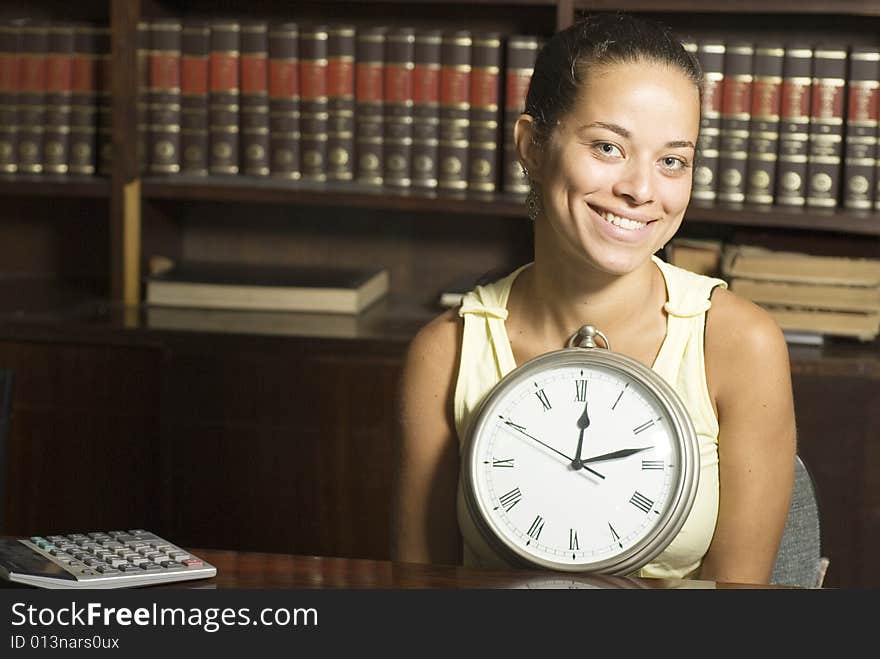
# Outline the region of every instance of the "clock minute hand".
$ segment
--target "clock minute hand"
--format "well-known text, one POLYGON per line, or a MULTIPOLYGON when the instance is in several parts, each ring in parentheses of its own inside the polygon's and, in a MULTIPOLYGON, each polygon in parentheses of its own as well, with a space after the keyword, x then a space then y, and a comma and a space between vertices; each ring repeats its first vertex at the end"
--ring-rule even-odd
MULTIPOLYGON (((505 420, 504 423, 528 438, 549 449, 564 458, 569 462, 573 462, 571 458, 560 451, 533 436, 528 433, 520 426, 511 421, 505 420)), ((583 468, 604 480, 605 476, 594 470, 584 465, 583 468)))
POLYGON ((644 451, 649 450, 654 447, 642 447, 636 448, 624 449, 584 459, 580 461, 585 465, 587 463, 592 463, 607 460, 622 458, 644 451))

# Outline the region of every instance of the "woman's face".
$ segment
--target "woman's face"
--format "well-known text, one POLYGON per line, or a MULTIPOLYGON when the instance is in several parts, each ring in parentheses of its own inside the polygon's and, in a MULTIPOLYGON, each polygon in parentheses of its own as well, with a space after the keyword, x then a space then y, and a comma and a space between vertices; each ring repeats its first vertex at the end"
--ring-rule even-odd
POLYGON ((562 118, 542 152, 539 177, 544 211, 535 230, 544 232, 555 247, 601 271, 619 275, 635 270, 674 235, 681 223, 690 197, 695 146, 699 128, 699 97, 697 87, 679 69, 652 62, 608 65, 591 71, 572 110, 562 118))

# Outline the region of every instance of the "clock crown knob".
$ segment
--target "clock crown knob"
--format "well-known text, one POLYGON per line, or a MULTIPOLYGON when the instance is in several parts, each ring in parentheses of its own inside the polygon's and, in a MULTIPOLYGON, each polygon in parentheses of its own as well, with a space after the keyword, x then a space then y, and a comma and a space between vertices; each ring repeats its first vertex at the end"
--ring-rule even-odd
POLYGON ((600 347, 595 341, 596 335, 600 338, 606 349, 610 350, 610 344, 606 336, 593 325, 584 325, 575 332, 567 343, 567 347, 594 348, 600 347))

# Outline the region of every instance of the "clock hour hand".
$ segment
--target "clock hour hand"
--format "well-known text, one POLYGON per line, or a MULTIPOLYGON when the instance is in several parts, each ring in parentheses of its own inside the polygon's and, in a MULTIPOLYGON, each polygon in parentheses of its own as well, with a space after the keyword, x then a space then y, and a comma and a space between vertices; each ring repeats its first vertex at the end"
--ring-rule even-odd
POLYGON ((579 435, 576 452, 576 454, 571 463, 572 468, 576 470, 583 467, 583 463, 581 459, 581 454, 585 429, 590 425, 590 422, 588 414, 588 400, 585 404, 583 412, 577 421, 577 426, 580 430, 579 435))
POLYGON ((591 463, 607 460, 622 458, 644 451, 649 450, 654 447, 642 447, 638 448, 634 448, 624 449, 580 460, 582 464, 591 463))
MULTIPOLYGON (((533 436, 526 432, 524 428, 506 419, 503 421, 507 426, 519 432, 519 433, 556 453, 564 458, 571 463, 572 459, 560 451, 533 436)), ((591 468, 584 465, 583 468, 604 480, 605 476, 591 468)))

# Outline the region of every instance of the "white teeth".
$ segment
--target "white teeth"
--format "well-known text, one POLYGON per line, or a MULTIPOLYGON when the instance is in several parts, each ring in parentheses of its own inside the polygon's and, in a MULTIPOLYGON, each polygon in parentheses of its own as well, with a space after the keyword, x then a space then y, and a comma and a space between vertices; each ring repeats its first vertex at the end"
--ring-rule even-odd
POLYGON ((621 228, 629 230, 635 230, 640 229, 646 226, 646 223, 625 218, 616 215, 609 211, 604 211, 602 215, 605 220, 621 228))

